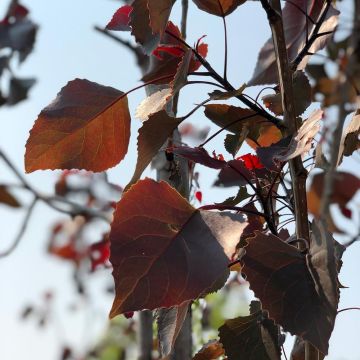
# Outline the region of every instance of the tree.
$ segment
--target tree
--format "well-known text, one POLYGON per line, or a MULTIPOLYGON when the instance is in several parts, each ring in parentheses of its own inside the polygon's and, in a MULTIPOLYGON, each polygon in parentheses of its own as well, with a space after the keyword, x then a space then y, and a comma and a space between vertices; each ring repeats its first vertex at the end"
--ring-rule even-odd
MULTIPOLYGON (((219 338, 207 344, 195 355, 195 359, 213 359, 225 354, 228 359, 280 359, 285 332, 298 336, 292 359, 319 359, 326 355, 338 308, 341 284, 338 279, 343 251, 358 239, 359 234, 348 234, 349 240, 341 245, 332 235, 341 231, 335 221, 330 207, 335 204, 346 218, 355 219, 348 205, 359 187, 359 177, 337 169, 345 157, 355 154, 359 147, 359 115, 356 107, 359 77, 359 36, 356 30, 359 25, 359 3, 355 1, 353 29, 344 41, 333 40, 339 13, 330 0, 288 1, 282 8, 279 0, 259 1, 267 16, 272 36, 260 51, 254 74, 248 83, 238 87, 232 85, 227 73, 227 15, 240 10, 245 1, 193 0, 198 8, 222 19, 224 25, 225 43, 223 74, 218 73, 206 59, 207 46, 201 37, 193 47, 185 41, 187 2, 183 1, 182 30, 168 20, 175 1, 135 0, 132 4, 122 6, 102 32, 131 49, 143 71, 143 85, 126 92, 81 79, 71 80, 59 93, 54 101, 39 114, 26 145, 25 166, 27 172, 48 169, 61 169, 65 171, 57 186, 58 197, 45 197, 35 192, 22 175, 17 173, 25 187, 34 193, 34 202, 43 201, 51 206, 66 205, 68 214, 81 216, 74 239, 63 247, 52 246, 49 250, 78 264, 83 258, 90 258, 93 268, 107 260, 109 242, 115 285, 115 295, 110 317, 142 310, 156 310, 161 358, 190 358, 191 345, 179 347, 186 352, 180 357, 175 343, 192 302, 224 287, 232 269, 248 280, 257 300, 250 304, 249 315, 226 321, 219 329, 219 338), (126 155, 130 137, 130 115, 126 98, 130 93, 144 86, 148 87, 148 96, 137 109, 137 116, 144 122, 138 134, 138 158, 134 175, 116 206, 109 233, 101 241, 80 251, 73 246, 83 229, 98 218, 108 221, 111 207, 92 194, 90 185, 84 192, 97 206, 82 206, 67 198, 73 191, 66 182, 76 169, 100 173, 118 164, 126 155), (216 184, 223 187, 238 186, 240 192, 234 197, 196 209, 186 199, 196 186, 194 163, 219 171, 216 184), (203 107, 206 118, 221 128, 195 148, 184 145, 179 137, 178 127, 203 107), (178 117, 177 110, 180 89, 191 84, 212 84, 215 89, 187 114, 178 117), (160 172, 166 175, 168 182, 139 178, 159 151, 166 160, 160 172), (220 154, 211 156, 204 148, 212 139, 226 131, 225 149, 233 159, 227 160, 220 154), (323 109, 336 105, 339 109, 338 119, 330 127, 322 109, 305 112, 319 94, 323 109), (248 86, 277 84, 263 89, 269 93, 262 97, 263 105, 246 93, 248 86), (337 75, 330 77, 323 63, 307 63, 323 49, 320 59, 336 63, 337 75), (130 30, 140 48, 127 43, 111 32, 130 30), (308 193, 306 187, 309 165, 322 171, 313 173, 308 193), (256 153, 238 156, 245 141, 256 153), (295 233, 291 234, 283 227, 295 220, 295 233), (343 123, 347 114, 355 111, 346 128, 343 123), (243 107, 227 104, 228 99, 237 99, 243 107)), ((145 319, 151 319, 150 312, 143 314, 141 358, 152 358, 152 327, 145 319)), ((184 334, 185 343, 192 344, 188 329, 184 334)), ((195 197, 201 200, 201 193, 196 189, 195 197)), ((60 230, 54 227, 54 239, 60 230)))

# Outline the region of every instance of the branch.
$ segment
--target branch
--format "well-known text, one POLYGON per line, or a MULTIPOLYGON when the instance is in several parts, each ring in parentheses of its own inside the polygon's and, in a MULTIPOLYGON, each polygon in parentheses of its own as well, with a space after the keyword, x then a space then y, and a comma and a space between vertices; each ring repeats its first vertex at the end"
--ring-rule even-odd
POLYGON ((6 250, 2 252, 0 252, 0 258, 5 257, 9 255, 16 249, 20 242, 26 230, 28 225, 35 206, 39 198, 35 197, 30 205, 27 210, 26 214, 24 218, 21 226, 15 239, 10 247, 6 250))
POLYGON ((93 218, 98 218, 108 223, 112 222, 111 221, 111 217, 107 214, 73 202, 63 197, 57 196, 48 196, 40 193, 34 188, 30 184, 26 179, 18 170, 4 152, 0 148, 0 157, 14 174, 22 184, 24 189, 25 189, 32 193, 36 199, 42 201, 49 206, 54 209, 72 216, 81 215, 93 218), (56 201, 65 204, 71 208, 69 209, 64 209, 56 205, 56 201))
MULTIPOLYGON (((193 52, 194 55, 197 59, 206 69, 210 74, 213 79, 217 81, 223 86, 224 86, 227 91, 234 91, 236 90, 231 84, 215 71, 213 67, 208 63, 208 61, 201 56, 196 49, 193 48, 185 41, 169 31, 166 30, 165 32, 172 37, 181 43, 193 52)), ((263 117, 280 129, 284 129, 284 126, 281 120, 273 116, 263 109, 253 103, 242 94, 236 96, 241 102, 257 113, 258 115, 263 117)))
POLYGON ((115 35, 111 32, 110 31, 99 26, 95 25, 94 28, 95 30, 113 40, 127 49, 136 57, 138 65, 142 68, 147 68, 149 63, 149 57, 145 55, 144 54, 140 47, 136 46, 135 46, 128 41, 121 38, 115 35))
MULTIPOLYGON (((262 5, 267 14, 271 30, 276 55, 276 59, 282 100, 282 104, 284 111, 285 135, 294 135, 298 128, 296 117, 293 90, 293 74, 290 66, 287 52, 280 0, 271 0, 271 5, 265 0, 261 0, 262 5)), ((297 237, 305 240, 309 249, 310 245, 310 239, 308 217, 308 212, 306 194, 306 184, 307 172, 302 163, 301 157, 299 156, 289 161, 294 201, 294 205, 297 237)), ((318 350, 308 342, 305 342, 305 360, 318 360, 319 356, 318 350)), ((306 250, 305 244, 299 243, 299 249, 306 250)))
POLYGON ((331 4, 331 0, 326 0, 326 4, 318 20, 317 21, 313 31, 310 37, 307 41, 304 47, 300 52, 292 63, 291 68, 294 72, 305 56, 309 55, 309 51, 311 47, 317 38, 321 36, 327 35, 329 33, 324 33, 320 34, 319 32, 321 27, 325 20, 329 9, 330 9, 331 4))

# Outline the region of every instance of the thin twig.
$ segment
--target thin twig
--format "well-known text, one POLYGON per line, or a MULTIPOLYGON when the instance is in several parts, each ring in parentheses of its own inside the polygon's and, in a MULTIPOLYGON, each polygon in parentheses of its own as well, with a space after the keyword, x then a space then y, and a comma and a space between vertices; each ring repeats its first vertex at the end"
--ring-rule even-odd
POLYGON ((23 237, 27 228, 32 214, 35 206, 39 198, 35 197, 28 208, 27 211, 17 235, 15 239, 11 245, 7 250, 0 252, 0 258, 5 257, 9 255, 16 249, 23 237))
MULTIPOLYGON (((201 64, 206 68, 213 78, 226 88, 228 91, 232 91, 236 90, 231 84, 216 72, 213 68, 208 62, 208 61, 201 56, 196 49, 192 48, 187 42, 180 38, 176 35, 167 30, 164 32, 181 43, 193 52, 194 55, 201 64)), ((243 94, 239 94, 241 95, 234 96, 238 99, 259 115, 263 117, 280 129, 285 128, 281 120, 273 116, 248 100, 243 94)))

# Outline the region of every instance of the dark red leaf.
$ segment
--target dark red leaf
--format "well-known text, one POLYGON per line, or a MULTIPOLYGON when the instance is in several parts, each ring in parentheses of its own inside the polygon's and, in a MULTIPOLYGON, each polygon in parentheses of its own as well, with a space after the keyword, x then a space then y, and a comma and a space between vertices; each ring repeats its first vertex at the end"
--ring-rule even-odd
POLYGON ((126 31, 130 31, 131 29, 130 24, 129 26, 130 18, 130 14, 133 9, 132 6, 128 5, 124 5, 117 10, 113 16, 111 20, 107 25, 106 28, 109 30, 126 31))
POLYGON ((217 213, 196 210, 174 189, 164 182, 158 183, 149 179, 138 182, 125 192, 116 209, 110 235, 111 247, 111 255, 110 260, 114 268, 113 272, 116 294, 110 316, 113 317, 124 312, 175 306, 202 296, 223 286, 229 273, 228 266, 244 228, 247 224, 241 214, 217 213))
POLYGON ((210 168, 217 169, 221 169, 225 167, 227 163, 223 160, 220 160, 210 156, 204 148, 196 147, 198 148, 193 148, 186 146, 181 146, 177 147, 173 147, 169 150, 177 155, 178 155, 196 163, 198 163, 210 168))
POLYGON ((314 345, 323 353, 327 355, 328 347, 328 341, 332 332, 337 311, 338 298, 337 275, 335 266, 334 241, 330 234, 320 231, 315 223, 312 227, 313 232, 309 255, 306 255, 293 246, 289 245, 279 238, 271 234, 267 235, 257 232, 254 238, 247 239, 248 244, 245 248, 245 254, 242 259, 243 271, 246 275, 252 289, 261 301, 264 309, 268 311, 270 317, 286 331, 300 336, 314 345))
POLYGON ((212 340, 207 343, 203 345, 201 349, 197 352, 193 358, 193 360, 213 360, 217 359, 221 356, 224 355, 224 351, 223 346, 219 341, 215 340, 212 340))
POLYGON ((129 319, 133 318, 134 314, 134 313, 135 312, 132 311, 124 313, 125 318, 129 319))
POLYGON ((224 325, 219 328, 219 332, 220 340, 224 347, 228 360, 279 360, 281 357, 281 346, 279 342, 279 331, 278 327, 273 321, 268 318, 268 314, 261 309, 261 304, 257 301, 253 301, 250 306, 251 313, 247 316, 243 316, 230 320, 226 320, 224 325))

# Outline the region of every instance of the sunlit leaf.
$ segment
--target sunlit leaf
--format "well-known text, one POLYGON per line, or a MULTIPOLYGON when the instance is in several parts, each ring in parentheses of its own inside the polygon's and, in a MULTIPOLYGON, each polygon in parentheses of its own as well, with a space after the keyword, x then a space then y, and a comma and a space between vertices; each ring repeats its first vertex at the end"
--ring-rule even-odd
POLYGON ((193 162, 198 163, 210 168, 216 169, 220 169, 226 167, 226 162, 215 158, 210 156, 204 148, 196 147, 198 148, 193 148, 186 146, 181 146, 177 147, 170 148, 172 152, 193 162))
POLYGON ((193 1, 198 7, 200 9, 213 15, 219 16, 221 17, 226 16, 233 12, 236 8, 245 2, 247 0, 193 0, 193 1))
POLYGON ((130 24, 129 26, 130 20, 130 14, 133 9, 132 6, 128 5, 123 5, 125 6, 120 7, 114 14, 111 20, 107 25, 106 27, 108 30, 125 31, 130 31, 131 29, 130 24))
POLYGON ((103 86, 87 80, 75 79, 67 84, 60 92, 52 103, 42 110, 32 129, 26 146, 25 163, 26 172, 30 172, 41 169, 84 169, 97 172, 103 171, 116 165, 122 160, 127 152, 130 134, 130 118, 127 99, 122 92, 113 88, 103 86))
POLYGON ((215 340, 212 340, 203 345, 203 346, 195 355, 192 360, 213 360, 217 359, 221 356, 224 355, 224 350, 222 345, 219 341, 215 340))

